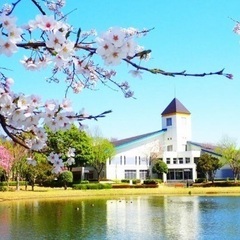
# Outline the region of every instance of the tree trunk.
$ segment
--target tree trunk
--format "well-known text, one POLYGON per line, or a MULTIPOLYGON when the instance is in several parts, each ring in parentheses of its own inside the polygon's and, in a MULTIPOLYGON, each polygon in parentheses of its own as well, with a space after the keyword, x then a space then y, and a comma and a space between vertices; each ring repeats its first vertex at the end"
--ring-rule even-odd
POLYGON ((98 178, 98 182, 100 182, 100 176, 101 172, 97 172, 98 177, 96 178, 98 178))
POLYGON ((34 191, 35 182, 35 178, 34 177, 31 181, 32 192, 33 191, 34 191))
POLYGON ((19 191, 20 189, 19 178, 20 180, 19 172, 17 172, 17 176, 16 177, 17 181, 16 186, 16 191, 19 191))
POLYGON ((234 176, 234 183, 237 183, 237 176, 234 176))

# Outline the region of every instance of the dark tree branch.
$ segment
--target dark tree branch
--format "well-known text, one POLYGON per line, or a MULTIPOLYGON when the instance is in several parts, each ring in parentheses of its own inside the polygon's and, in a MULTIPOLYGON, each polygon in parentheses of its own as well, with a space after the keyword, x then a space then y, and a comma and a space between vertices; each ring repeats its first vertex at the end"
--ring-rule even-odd
POLYGON ((36 0, 31 0, 33 3, 39 10, 43 15, 46 15, 45 11, 43 10, 36 0))
POLYGON ((0 123, 4 131, 7 135, 9 137, 15 142, 22 146, 23 147, 27 149, 30 149, 29 146, 28 146, 22 141, 14 135, 9 131, 6 124, 5 119, 1 114, 0 116, 0 123))
POLYGON ((78 121, 82 121, 87 119, 91 120, 89 119, 93 119, 97 121, 99 117, 100 118, 107 117, 105 116, 113 111, 111 110, 107 110, 109 111, 104 111, 104 112, 98 115, 94 116, 93 115, 85 116, 82 114, 77 115, 73 116, 66 116, 71 119, 72 119, 76 118, 78 121))
POLYGON ((134 63, 128 59, 123 59, 123 60, 131 65, 137 69, 142 70, 149 72, 153 74, 159 74, 167 76, 175 77, 176 76, 194 77, 203 77, 211 75, 222 75, 230 79, 232 79, 233 76, 230 74, 224 73, 224 69, 215 72, 203 73, 198 74, 192 73, 186 73, 186 70, 179 72, 170 72, 164 71, 160 69, 156 68, 152 69, 146 68, 134 63))
POLYGON ((21 0, 19 0, 14 3, 12 3, 12 7, 13 5, 12 10, 6 15, 10 15, 14 10, 17 5, 21 0))

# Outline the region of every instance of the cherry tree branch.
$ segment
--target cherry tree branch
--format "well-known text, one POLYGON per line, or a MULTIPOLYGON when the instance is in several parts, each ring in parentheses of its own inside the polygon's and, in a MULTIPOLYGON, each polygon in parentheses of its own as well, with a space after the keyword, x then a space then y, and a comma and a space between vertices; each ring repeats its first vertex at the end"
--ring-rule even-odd
POLYGON ((1 114, 0 117, 0 124, 4 131, 7 135, 9 137, 15 142, 23 147, 27 149, 30 149, 30 147, 28 146, 22 141, 12 133, 8 130, 7 125, 5 119, 1 114))
POLYGON ((169 76, 173 77, 177 76, 194 77, 203 77, 213 75, 221 75, 226 77, 230 79, 234 78, 233 77, 232 74, 224 73, 224 68, 220 70, 215 72, 203 73, 187 73, 186 70, 179 72, 169 72, 156 68, 151 69, 144 67, 141 66, 133 62, 126 58, 125 57, 124 61, 128 63, 134 67, 139 70, 143 70, 149 72, 153 74, 160 74, 165 76, 169 76))
POLYGON ((77 119, 77 121, 81 121, 89 119, 89 120, 93 119, 97 121, 100 118, 107 117, 105 116, 113 111, 111 110, 107 110, 109 111, 105 111, 99 114, 94 116, 95 115, 87 115, 81 114, 73 116, 66 116, 70 119, 77 119))
POLYGON ((14 3, 12 3, 12 8, 11 11, 6 15, 9 15, 13 12, 15 8, 21 0, 18 0, 14 3))
MULTIPOLYGON (((144 67, 131 61, 131 59, 138 57, 141 59, 147 54, 151 52, 151 50, 145 50, 141 52, 140 52, 129 58, 124 58, 123 60, 138 70, 141 70, 149 72, 153 74, 162 74, 160 75, 175 77, 175 76, 194 77, 203 77, 213 75, 221 75, 226 77, 230 79, 232 79, 232 75, 227 73, 228 74, 224 73, 224 68, 220 70, 215 72, 201 73, 187 73, 186 70, 178 72, 170 72, 162 70, 158 68, 154 68, 152 69, 144 67)), ((27 43, 18 43, 17 46, 22 48, 29 49, 36 49, 41 48, 43 47, 47 49, 51 52, 51 49, 47 48, 45 42, 29 42, 27 43)), ((87 47, 80 45, 76 43, 77 44, 75 44, 77 48, 85 50, 91 52, 91 54, 96 54, 96 48, 87 47)))
POLYGON ((46 15, 45 11, 44 11, 36 0, 31 0, 33 3, 39 10, 43 15, 46 15))

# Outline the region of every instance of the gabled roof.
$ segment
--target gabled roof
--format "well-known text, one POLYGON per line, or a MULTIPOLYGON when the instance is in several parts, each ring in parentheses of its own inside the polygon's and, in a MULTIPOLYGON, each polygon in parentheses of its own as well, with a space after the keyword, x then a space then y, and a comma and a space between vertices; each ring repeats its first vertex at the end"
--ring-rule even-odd
POLYGON ((165 109, 162 113, 162 115, 166 115, 171 114, 178 113, 191 114, 183 104, 176 98, 174 98, 171 102, 165 109))
POLYGON ((114 141, 111 143, 116 147, 120 147, 128 145, 134 143, 141 141, 146 139, 157 135, 161 135, 162 133, 166 132, 166 129, 161 129, 163 130, 160 130, 144 134, 128 138, 120 140, 114 141))
POLYGON ((208 143, 198 143, 190 141, 186 142, 190 144, 198 147, 201 148, 201 151, 207 153, 221 157, 221 154, 217 153, 216 150, 216 146, 208 143))

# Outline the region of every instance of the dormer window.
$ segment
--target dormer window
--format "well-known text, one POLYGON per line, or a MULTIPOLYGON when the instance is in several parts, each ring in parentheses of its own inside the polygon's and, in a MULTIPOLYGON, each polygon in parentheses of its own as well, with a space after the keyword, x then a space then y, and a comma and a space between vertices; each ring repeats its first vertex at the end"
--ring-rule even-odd
POLYGON ((168 126, 172 126, 172 118, 166 118, 166 125, 168 126))

